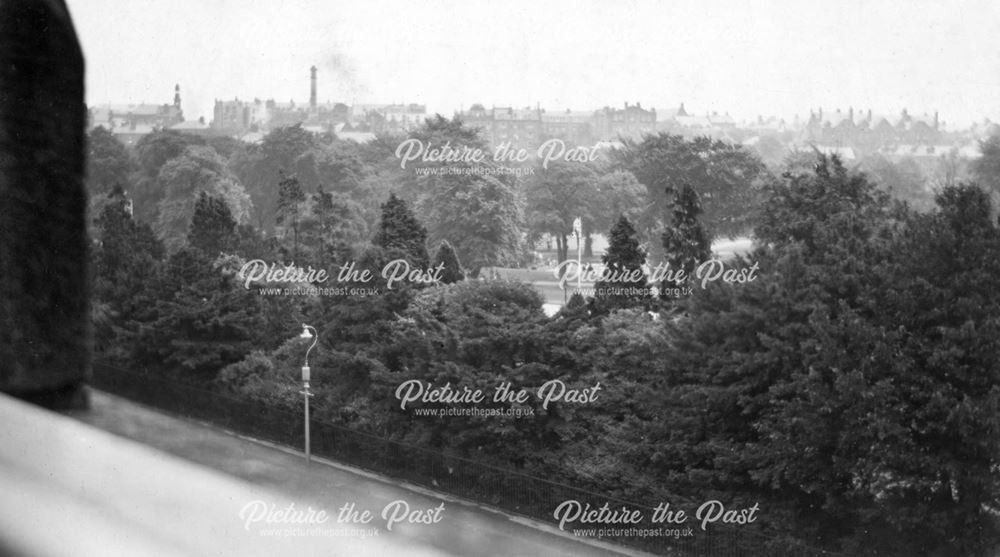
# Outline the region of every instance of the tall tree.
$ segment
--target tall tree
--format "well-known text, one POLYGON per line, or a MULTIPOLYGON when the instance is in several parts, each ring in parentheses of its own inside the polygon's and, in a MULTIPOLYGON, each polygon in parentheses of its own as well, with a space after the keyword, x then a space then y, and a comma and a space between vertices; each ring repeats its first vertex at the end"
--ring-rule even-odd
POLYGON ((934 208, 933 194, 927 186, 927 181, 917 163, 910 156, 894 163, 880 155, 875 155, 862 161, 861 168, 868 173, 874 183, 879 185, 892 196, 908 203, 916 210, 929 211, 934 208))
POLYGON ((104 318, 95 325, 95 345, 102 355, 111 358, 122 357, 128 352, 123 349, 128 345, 137 325, 153 302, 147 294, 148 285, 155 281, 160 263, 164 256, 164 247, 147 224, 135 221, 129 209, 130 202, 119 188, 107 199, 97 220, 97 244, 92 253, 93 267, 92 296, 95 307, 100 308, 104 318))
POLYGON ((307 197, 299 226, 300 230, 301 244, 309 247, 310 255, 309 263, 329 267, 333 262, 344 263, 360 250, 369 237, 369 229, 362 206, 348 197, 320 190, 307 197))
POLYGON ((604 309, 613 309, 640 306, 648 302, 650 292, 647 283, 648 278, 643 267, 646 262, 646 256, 637 239, 635 229, 623 214, 609 233, 609 245, 603 259, 605 270, 600 280, 595 285, 595 301, 604 309))
POLYGON ((183 247, 168 258, 162 273, 151 287, 155 301, 148 320, 140 325, 132 350, 132 357, 139 364, 203 380, 211 380, 223 366, 239 361, 253 350, 272 343, 275 330, 269 330, 260 308, 263 301, 258 293, 243 288, 234 272, 219 267, 219 259, 199 249, 183 247))
POLYGON ((863 538, 858 545, 892 547, 894 539, 906 539, 899 553, 986 555, 1000 545, 1000 528, 992 511, 1000 501, 997 467, 1000 462, 1000 415, 995 411, 1000 403, 1000 340, 1000 232, 992 215, 990 195, 975 185, 963 184, 945 188, 935 197, 939 209, 931 215, 912 215, 893 254, 893 288, 880 290, 866 308, 876 325, 861 352, 875 357, 869 366, 857 365, 858 390, 843 395, 859 407, 853 413, 862 423, 856 439, 878 450, 863 451, 855 468, 868 472, 859 487, 879 511, 872 530, 885 532, 873 542, 863 538))
POLYGON ((443 271, 441 274, 441 282, 447 284, 455 283, 464 279, 464 274, 457 254, 452 246, 446 241, 442 241, 434 257, 432 264, 432 268, 438 268, 439 265, 443 266, 443 271))
POLYGON ((134 201, 134 212, 136 219, 154 225, 159 216, 159 205, 165 194, 162 184, 159 180, 159 174, 166 163, 184 154, 187 148, 193 146, 204 145, 204 139, 198 136, 183 134, 173 130, 157 130, 139 139, 134 148, 137 166, 137 170, 132 181, 134 186, 132 197, 134 201))
POLYGON ((497 266, 515 266, 519 263, 522 253, 520 226, 523 219, 523 204, 511 180, 492 176, 484 176, 469 180, 465 179, 446 184, 442 182, 431 187, 420 203, 421 212, 430 224, 428 234, 431 242, 447 241, 453 245, 460 258, 465 261, 474 275, 482 268, 497 266))
POLYGON ((277 234, 287 242, 291 239, 292 247, 290 255, 292 261, 298 261, 299 253, 299 230, 300 214, 302 210, 301 205, 306 197, 295 174, 289 175, 279 170, 278 199, 275 221, 277 234))
POLYGON ((835 159, 820 157, 813 174, 788 175, 787 182, 770 187, 755 232, 765 245, 754 253, 762 273, 754 282, 697 289, 685 307, 690 317, 670 325, 676 349, 663 374, 669 381, 663 415, 645 432, 657 448, 646 458, 657 474, 692 492, 716 489, 769 506, 768 526, 855 555, 978 555, 997 541, 997 523, 988 510, 997 502, 997 429, 998 375, 998 236, 986 196, 972 188, 948 189, 939 197, 939 212, 924 216, 901 209, 862 175, 850 173, 835 159))
POLYGON ((221 197, 202 191, 197 199, 188 236, 188 244, 195 248, 200 249, 210 256, 215 256, 222 252, 227 252, 235 246, 236 238, 236 222, 226 201, 221 197))
POLYGON ((363 158, 363 146, 351 141, 336 140, 331 143, 319 146, 311 151, 305 153, 297 159, 295 171, 306 189, 316 189, 322 185, 331 192, 355 198, 364 194, 359 188, 362 181, 370 171, 363 158))
MULTIPOLYGON (((674 195, 684 184, 690 185, 701 197, 704 211, 702 221, 710 236, 743 234, 749 231, 748 216, 760 198, 760 187, 770 179, 765 166, 757 156, 740 146, 704 137, 688 140, 681 136, 660 133, 647 136, 641 141, 627 140, 622 148, 614 152, 614 157, 620 167, 630 171, 648 190, 650 204, 639 223, 649 237, 653 238, 653 231, 662 229, 667 223, 661 218, 667 214, 674 195)), ((661 256, 658 246, 654 243, 657 248, 654 254, 658 261, 661 256)))
POLYGON ((115 138, 114 134, 109 131, 102 126, 98 126, 89 133, 87 144, 87 160, 86 183, 88 192, 91 196, 105 194, 111 191, 116 186, 127 188, 130 182, 129 178, 133 165, 130 153, 122 143, 115 138))
POLYGON ((971 163, 971 170, 972 178, 986 190, 991 195, 994 217, 1000 207, 1000 135, 994 135, 980 142, 981 157, 971 163))
POLYGON ((278 208, 279 194, 278 184, 281 179, 281 172, 292 173, 297 169, 297 160, 317 147, 317 140, 313 134, 297 125, 277 128, 268 133, 263 139, 260 145, 249 147, 243 152, 237 152, 231 162, 233 170, 245 187, 253 202, 253 220, 259 230, 268 233, 273 231, 278 208))
MULTIPOLYGON (((547 169, 535 168, 536 172, 527 182, 526 205, 527 222, 532 239, 541 234, 549 234, 556 239, 558 262, 568 259, 569 244, 568 239, 573 232, 573 223, 576 218, 581 218, 585 234, 589 234, 596 225, 607 221, 606 212, 608 208, 601 203, 611 197, 614 186, 608 184, 608 197, 603 198, 598 189, 598 176, 593 167, 583 163, 554 162, 547 169)), ((608 228, 615 223, 607 222, 608 228)))
POLYGON ((401 257, 407 259, 411 265, 421 268, 427 268, 429 260, 426 246, 427 238, 427 230, 416 217, 405 202, 392 193, 387 201, 382 206, 382 214, 373 243, 385 250, 389 257, 401 257))
POLYGON ((994 192, 1000 192, 1000 135, 993 135, 980 142, 980 151, 982 156, 972 164, 972 172, 974 179, 989 191, 994 192))
POLYGON ((205 192, 223 198, 229 206, 232 215, 238 224, 247 222, 252 208, 250 198, 234 175, 230 172, 224 160, 210 148, 195 146, 185 150, 183 154, 167 162, 160 171, 157 181, 164 193, 159 205, 159 213, 155 227, 158 234, 170 250, 175 251, 184 245, 199 194, 205 192))
MULTIPOLYGON (((693 277, 696 268, 711 256, 711 242, 699 220, 701 209, 698 194, 689 185, 684 185, 675 195, 670 223, 661 236, 666 262, 671 270, 683 270, 686 277, 693 277)), ((661 297, 666 298, 668 289, 679 285, 665 278, 661 286, 661 297)))
MULTIPOLYGON (((629 171, 611 168, 601 168, 596 170, 599 176, 596 184, 597 193, 590 211, 590 219, 593 223, 592 229, 598 231, 611 230, 619 216, 624 215, 632 222, 636 222, 643 216, 649 202, 646 189, 629 171)), ((642 235, 642 231, 637 230, 641 243, 650 240, 642 235)))
MULTIPOLYGON (((384 350, 388 373, 373 384, 373 403, 386 408, 402 378, 427 381, 439 386, 449 382, 488 392, 496 389, 498 376, 516 385, 534 384, 548 374, 547 366, 535 363, 550 345, 545 337, 543 327, 546 322, 540 295, 528 285, 506 281, 462 281, 418 292, 411 303, 393 322, 384 350)), ((550 420, 542 417, 544 413, 536 397, 522 403, 484 401, 490 408, 534 407, 537 417, 515 427, 503 420, 473 417, 459 421, 439 420, 415 422, 408 414, 390 410, 387 430, 402 430, 434 447, 446 448, 460 454, 495 460, 530 454, 557 441, 555 436, 545 436, 544 431, 550 428, 550 420)), ((425 407, 440 406, 435 404, 420 404, 425 407)))
POLYGON ((405 139, 425 149, 443 149, 479 151, 482 161, 407 161, 405 169, 399 168, 400 160, 396 159, 397 174, 394 179, 399 192, 412 202, 427 224, 429 241, 436 244, 445 239, 454 247, 460 258, 475 275, 482 267, 516 265, 522 257, 521 228, 523 217, 523 203, 514 177, 496 172, 489 148, 476 129, 466 126, 457 118, 450 120, 437 116, 426 121, 405 139), (425 173, 422 169, 435 169, 425 173))

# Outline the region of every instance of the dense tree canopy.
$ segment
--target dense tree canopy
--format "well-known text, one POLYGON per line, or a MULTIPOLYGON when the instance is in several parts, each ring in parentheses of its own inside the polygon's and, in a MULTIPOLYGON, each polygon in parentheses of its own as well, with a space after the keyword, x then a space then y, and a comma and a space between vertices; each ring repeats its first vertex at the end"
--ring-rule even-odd
MULTIPOLYGON (((297 370, 304 347, 295 337, 303 322, 318 327, 316 415, 373 434, 549 478, 605 496, 640 503, 716 499, 766 508, 746 539, 767 541, 746 554, 776 555, 791 539, 850 555, 987 555, 997 540, 1000 501, 1000 237, 992 195, 1000 190, 1000 140, 988 140, 974 169, 984 188, 949 178, 921 213, 893 200, 889 192, 917 191, 915 167, 871 159, 860 173, 812 152, 790 154, 783 180, 772 179, 755 155, 727 143, 662 134, 627 143, 609 163, 553 163, 528 178, 470 173, 416 173, 415 168, 473 167, 421 161, 402 169, 394 151, 404 139, 488 148, 479 133, 456 119, 435 118, 406 137, 380 136, 365 146, 314 135, 298 126, 275 129, 257 146, 156 131, 136 145, 131 181, 138 185, 134 219, 124 187, 97 196, 92 270, 97 350, 101 357, 249 397, 264 408, 299 408, 297 370), (586 234, 611 230, 596 301, 577 295, 551 319, 542 310, 542 296, 529 285, 503 280, 464 280, 462 268, 518 263, 523 240, 551 234, 565 259, 573 219, 580 217, 586 234), (529 390, 556 379, 574 388, 601 384, 600 395, 589 404, 491 401, 482 407, 534 411, 530 418, 423 419, 400 408, 395 391, 406 379, 493 391, 501 381, 529 390), (666 307, 647 298, 647 251, 690 273, 709 256, 711 236, 753 231, 755 251, 726 262, 727 280, 700 282, 666 307), (337 271, 342 264, 356 271, 349 279, 290 283, 240 277, 240 269, 251 259, 337 271), (388 289, 384 266, 400 257, 419 270, 444 265, 439 284, 399 283, 388 289), (751 279, 738 273, 752 264, 759 272, 751 279), (146 223, 148 217, 171 253, 146 223)), ((120 178, 121 151, 95 130, 92 165, 120 178)))
POLYGON ((422 200, 420 212, 429 224, 428 236, 431 242, 449 241, 474 274, 482 267, 500 266, 512 267, 518 265, 522 259, 522 250, 520 230, 523 219, 523 204, 516 189, 510 180, 491 176, 483 176, 452 185, 438 184, 431 188, 431 192, 422 200))
POLYGON ((389 257, 403 257, 419 268, 426 268, 429 262, 429 258, 426 245, 427 241, 427 234, 426 229, 413 213, 405 201, 391 194, 388 200, 382 206, 382 216, 373 243, 386 251, 389 257))
POLYGON ((230 163, 234 173, 245 187, 253 205, 252 222, 260 229, 267 232, 273 231, 278 204, 282 173, 290 174, 296 171, 298 159, 310 152, 318 145, 315 136, 298 125, 275 128, 264 137, 261 143, 238 153, 230 163))
POLYGON ((559 263, 568 259, 568 238, 573 232, 573 223, 576 218, 581 218, 585 233, 589 233, 598 223, 606 224, 608 220, 605 201, 613 196, 616 186, 620 189, 628 188, 624 178, 619 182, 606 183, 607 189, 603 197, 598 188, 598 176, 593 167, 587 164, 563 162, 554 162, 546 169, 538 168, 533 176, 527 181, 527 223, 533 238, 543 234, 548 234, 555 238, 559 263))
POLYGON ((201 250, 211 257, 230 250, 235 246, 236 238, 236 222, 226 201, 221 196, 211 195, 202 190, 197 199, 188 236, 188 245, 201 250))
POLYGON ((218 154, 208 147, 197 146, 187 148, 181 155, 167 162, 159 172, 156 183, 163 191, 163 197, 158 205, 158 215, 155 225, 155 230, 170 250, 176 250, 184 245, 199 194, 205 192, 224 199, 237 223, 247 222, 252 209, 252 203, 249 196, 218 154))
POLYGON ((135 146, 134 151, 138 168, 132 180, 134 189, 131 196, 134 200, 136 218, 151 225, 155 223, 158 217, 159 204, 165 195, 159 179, 160 171, 167 162, 184 154, 188 147, 204 145, 204 141, 201 137, 169 130, 157 130, 141 138, 135 146))
POLYGON ((646 259, 645 251, 640 247, 634 228, 623 214, 609 233, 609 246, 602 259, 605 267, 604 275, 595 285, 595 298, 603 308, 623 308, 641 306, 648 302, 650 292, 647 283, 648 277, 645 269, 646 259))
POLYGON ((770 179, 765 166, 756 155, 739 146, 705 137, 688 140, 680 136, 661 133, 647 136, 640 141, 628 140, 622 148, 614 152, 614 156, 621 168, 629 171, 647 188, 650 204, 639 223, 640 228, 646 229, 648 238, 668 224, 661 219, 667 214, 675 192, 687 183, 701 196, 703 204, 703 224, 711 236, 744 234, 750 229, 747 216, 759 199, 759 188, 770 179))
POLYGON ((155 281, 165 249, 148 225, 134 220, 128 209, 128 201, 119 189, 117 194, 109 197, 97 221, 97 244, 91 254, 94 304, 104 317, 95 325, 95 340, 99 348, 106 350, 113 357, 121 357, 123 350, 132 337, 137 322, 153 302, 147 294, 148 285, 155 281))
POLYGON ((432 262, 432 267, 436 269, 439 265, 443 266, 443 271, 441 274, 441 282, 447 284, 454 283, 464 279, 464 273, 459 258, 453 247, 446 241, 442 240, 432 262))
POLYGON ((928 211, 934 208, 934 201, 933 194, 928 186, 928 181, 920 168, 912 158, 906 158, 894 163, 879 155, 875 155, 862 161, 861 167, 869 176, 872 181, 881 187, 895 198, 908 202, 912 208, 923 211, 928 211))
MULTIPOLYGON (((684 185, 675 195, 670 223, 661 236, 666 262, 671 270, 683 270, 686 277, 694 277, 697 267, 711 257, 711 241, 700 222, 701 207, 698 195, 690 186, 684 185)), ((676 281, 665 278, 661 286, 661 297, 666 297, 669 288, 680 286, 676 281)))
POLYGON ((691 318, 674 324, 679 358, 670 365, 672 407, 669 430, 652 424, 656 443, 648 462, 667 477, 684 478, 690 490, 721 489, 770 500, 778 526, 816 543, 839 545, 853 554, 976 554, 993 542, 997 525, 988 508, 996 505, 996 464, 997 396, 996 275, 989 271, 996 264, 997 230, 987 217, 989 202, 974 186, 947 190, 938 198, 939 212, 925 217, 898 210, 863 176, 847 172, 837 160, 821 160, 813 176, 801 175, 770 189, 756 233, 767 245, 753 254, 763 273, 758 280, 740 286, 715 284, 692 298, 688 308, 691 318))
POLYGON ((102 126, 97 126, 89 133, 87 144, 87 159, 86 180, 87 190, 90 195, 106 194, 117 186, 125 188, 129 182, 129 176, 133 168, 131 155, 124 145, 109 131, 102 126))

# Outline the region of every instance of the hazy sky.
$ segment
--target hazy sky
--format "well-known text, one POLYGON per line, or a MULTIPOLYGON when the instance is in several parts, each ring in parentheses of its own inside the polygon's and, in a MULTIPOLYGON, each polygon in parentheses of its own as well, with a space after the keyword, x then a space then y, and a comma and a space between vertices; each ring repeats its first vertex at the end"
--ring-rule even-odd
POLYGON ((319 99, 351 103, 416 102, 445 115, 474 103, 582 110, 639 101, 644 107, 673 108, 683 101, 690 112, 725 111, 740 119, 766 115, 807 115, 811 108, 858 108, 893 114, 905 107, 914 114, 937 111, 954 128, 987 117, 1000 121, 1000 2, 927 0, 567 1, 491 1, 150 0, 67 0, 87 59, 87 103, 172 102, 174 83, 181 84, 185 117, 211 119, 214 99, 251 98, 309 101, 309 66, 319 67, 319 99))

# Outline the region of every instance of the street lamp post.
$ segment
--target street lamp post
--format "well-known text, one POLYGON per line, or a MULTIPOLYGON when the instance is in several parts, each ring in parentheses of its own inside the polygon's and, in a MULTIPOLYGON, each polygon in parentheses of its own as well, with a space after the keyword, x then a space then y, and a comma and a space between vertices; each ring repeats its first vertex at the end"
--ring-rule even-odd
POLYGON ((299 338, 314 340, 307 350, 302 369, 302 373, 303 391, 300 392, 304 395, 304 414, 305 454, 307 465, 311 464, 310 437, 310 417, 309 398, 313 396, 310 390, 310 369, 308 361, 309 354, 318 342, 318 334, 315 328, 303 323, 303 330, 299 338))

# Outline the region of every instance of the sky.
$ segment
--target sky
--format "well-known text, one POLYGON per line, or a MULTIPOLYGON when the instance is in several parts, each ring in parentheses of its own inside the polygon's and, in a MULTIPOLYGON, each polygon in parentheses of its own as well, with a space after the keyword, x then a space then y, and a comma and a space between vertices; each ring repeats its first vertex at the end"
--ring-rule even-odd
POLYGON ((762 116, 807 117, 811 110, 869 110, 884 114, 937 112, 951 130, 988 118, 1000 121, 1000 3, 989 0, 753 0, 705 1, 579 0, 575 1, 453 0, 357 0, 350 2, 318 0, 67 0, 87 61, 87 103, 172 103, 174 83, 180 84, 185 118, 211 120, 214 99, 265 99, 309 101, 309 66, 318 66, 318 101, 357 103, 419 103, 448 116, 477 102, 489 106, 540 106, 548 110, 588 110, 639 102, 644 108, 673 109, 683 102, 689 113, 727 112, 739 120, 762 116))

